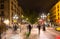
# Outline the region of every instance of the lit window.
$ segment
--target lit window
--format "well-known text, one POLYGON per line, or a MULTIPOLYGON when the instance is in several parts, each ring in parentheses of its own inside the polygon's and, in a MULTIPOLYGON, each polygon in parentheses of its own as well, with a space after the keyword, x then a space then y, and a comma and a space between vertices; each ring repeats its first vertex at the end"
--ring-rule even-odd
POLYGON ((59 5, 56 7, 59 8, 59 5))
POLYGON ((58 10, 59 12, 59 9, 58 10))
POLYGON ((59 12, 58 15, 59 17, 59 12))

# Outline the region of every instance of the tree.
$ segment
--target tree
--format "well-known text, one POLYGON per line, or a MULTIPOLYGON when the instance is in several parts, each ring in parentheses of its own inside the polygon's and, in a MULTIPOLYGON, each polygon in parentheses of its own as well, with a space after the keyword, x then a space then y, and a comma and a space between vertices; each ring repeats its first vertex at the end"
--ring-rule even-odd
POLYGON ((37 20, 38 15, 39 16, 36 11, 26 10, 24 14, 25 17, 29 19, 28 21, 32 24, 34 24, 37 20))
POLYGON ((30 14, 29 18, 29 22, 32 24, 34 24, 37 20, 38 15, 37 12, 33 11, 31 11, 30 14))

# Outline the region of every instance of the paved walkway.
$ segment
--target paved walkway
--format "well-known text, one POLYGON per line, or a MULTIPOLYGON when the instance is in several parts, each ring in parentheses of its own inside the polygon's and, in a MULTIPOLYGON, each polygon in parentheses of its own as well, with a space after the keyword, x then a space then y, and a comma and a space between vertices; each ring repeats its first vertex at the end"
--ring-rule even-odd
MULTIPOLYGON (((28 39, 54 39, 58 36, 60 36, 60 33, 59 33, 53 29, 51 28, 47 28, 46 31, 42 31, 42 29, 40 30, 40 34, 38 34, 38 29, 37 28, 33 28, 30 35, 28 39)), ((25 29, 20 32, 19 28, 15 33, 12 29, 10 29, 5 32, 7 33, 2 34, 2 39, 26 39, 26 33, 27 31, 25 29)))
POLYGON ((51 28, 47 28, 47 30, 46 31, 42 31, 42 29, 40 30, 40 34, 38 34, 38 29, 36 28, 34 29, 32 29, 29 39, 56 39, 57 36, 60 36, 60 34, 56 32, 56 31, 51 28))
POLYGON ((12 30, 14 29, 8 29, 7 31, 2 34, 2 39, 23 39, 22 33, 20 33, 20 30, 14 31, 12 30))
POLYGON ((37 39, 38 37, 38 29, 34 28, 33 28, 29 37, 29 39, 37 39))

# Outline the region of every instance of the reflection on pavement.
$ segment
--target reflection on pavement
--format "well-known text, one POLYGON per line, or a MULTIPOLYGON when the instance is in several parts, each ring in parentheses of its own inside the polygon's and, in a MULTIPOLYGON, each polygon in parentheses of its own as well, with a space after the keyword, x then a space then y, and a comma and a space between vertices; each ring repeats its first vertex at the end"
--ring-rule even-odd
POLYGON ((49 39, 47 35, 44 33, 46 32, 41 30, 40 33, 39 39, 49 39))
POLYGON ((20 36, 17 34, 13 35, 8 39, 20 39, 20 36))

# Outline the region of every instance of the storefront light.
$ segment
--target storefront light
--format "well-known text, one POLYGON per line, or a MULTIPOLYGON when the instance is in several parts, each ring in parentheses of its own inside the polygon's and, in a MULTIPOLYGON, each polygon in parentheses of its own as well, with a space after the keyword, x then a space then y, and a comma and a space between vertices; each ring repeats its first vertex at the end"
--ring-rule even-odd
POLYGON ((9 25, 9 20, 7 19, 5 19, 4 22, 6 25, 9 25))

